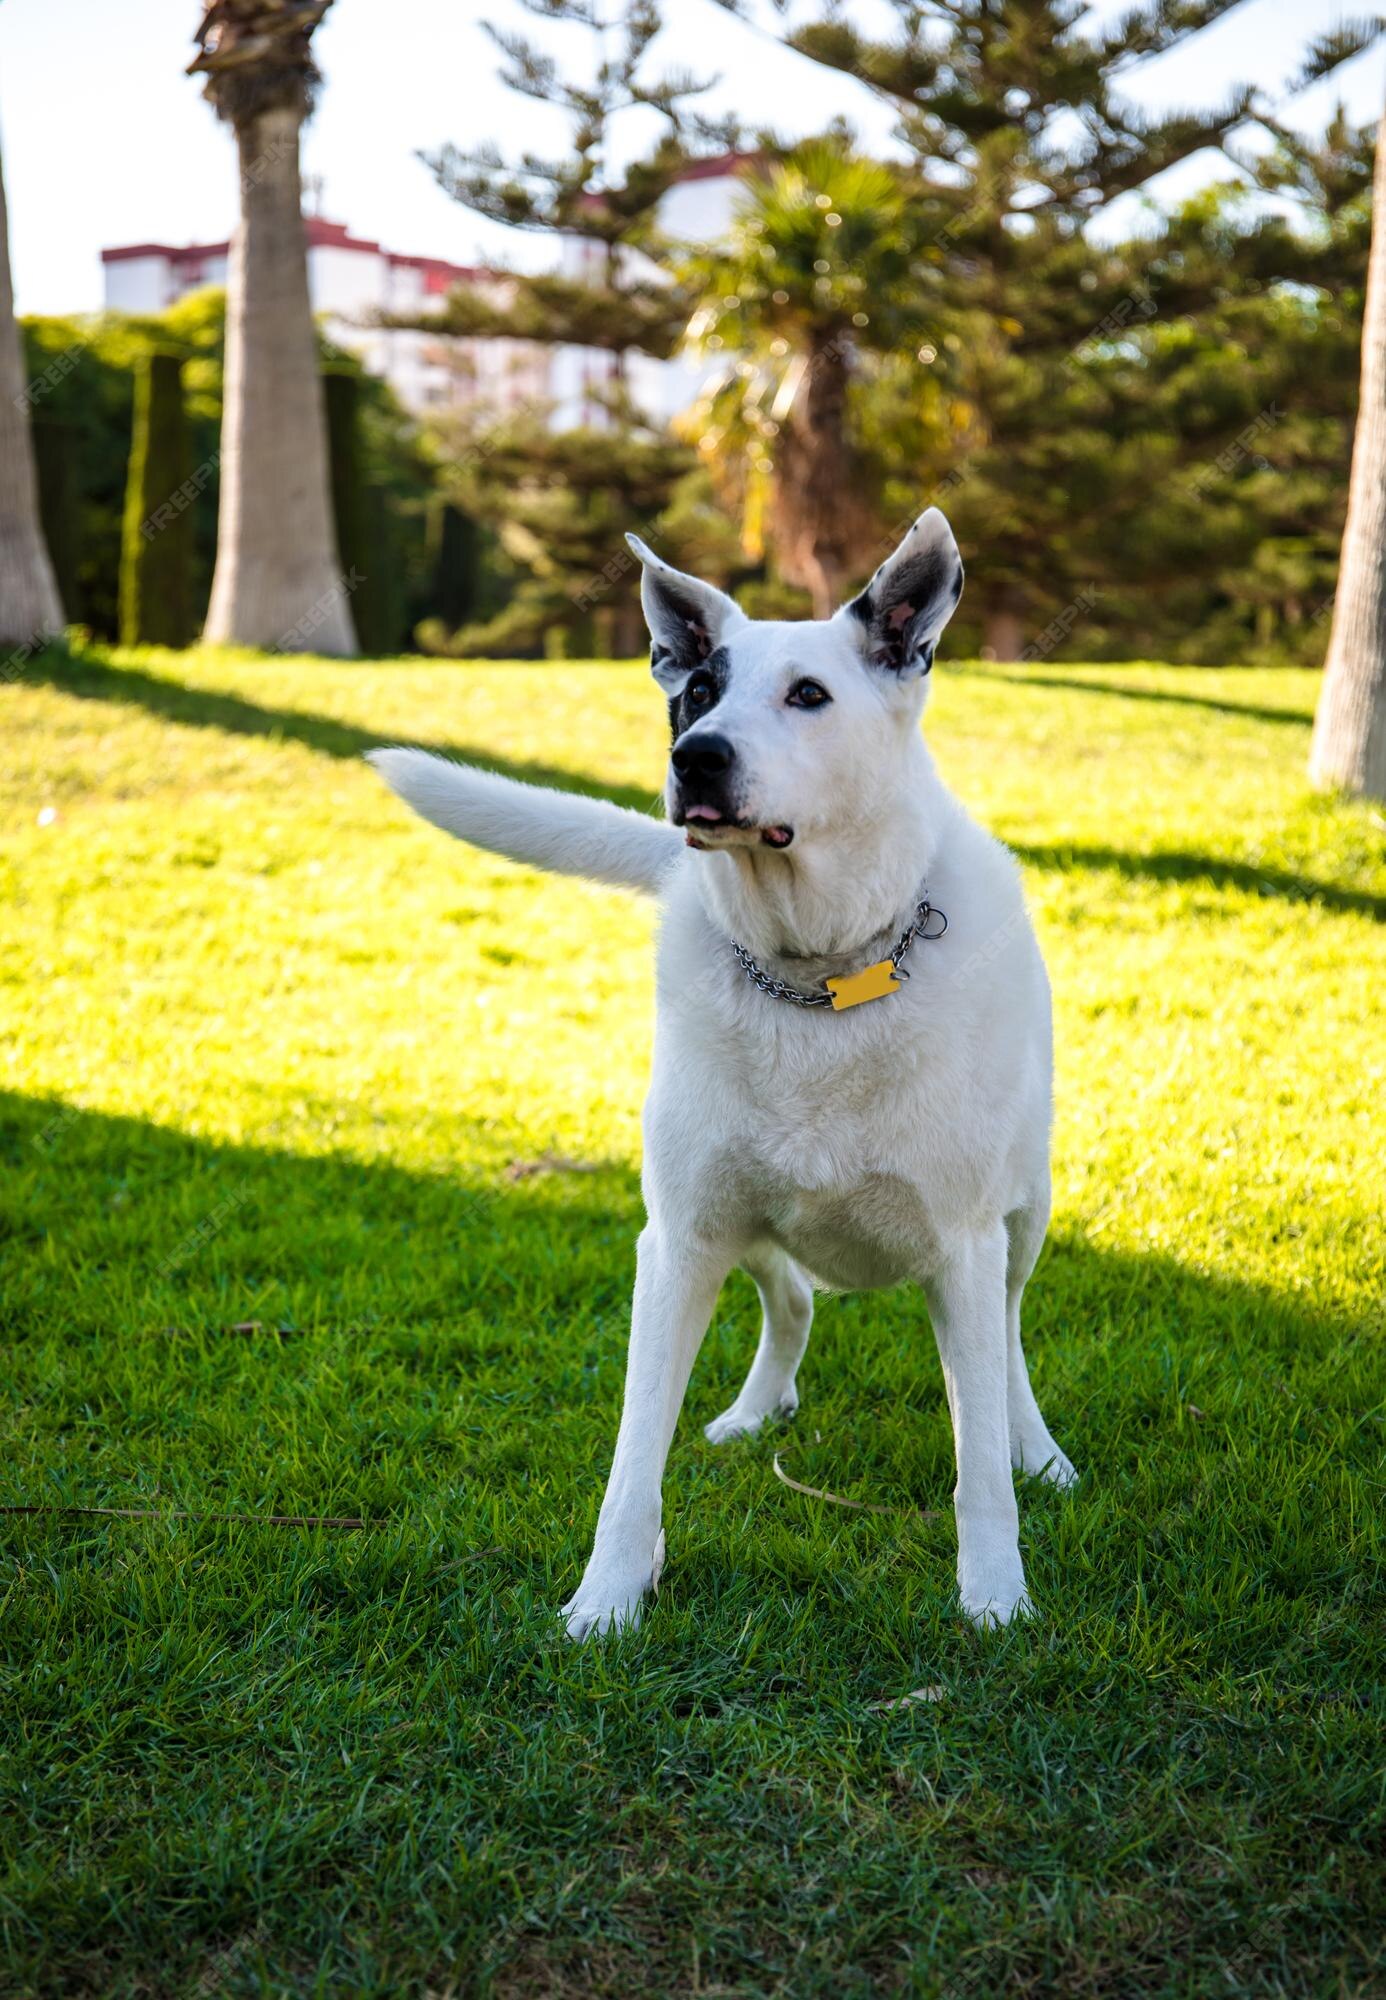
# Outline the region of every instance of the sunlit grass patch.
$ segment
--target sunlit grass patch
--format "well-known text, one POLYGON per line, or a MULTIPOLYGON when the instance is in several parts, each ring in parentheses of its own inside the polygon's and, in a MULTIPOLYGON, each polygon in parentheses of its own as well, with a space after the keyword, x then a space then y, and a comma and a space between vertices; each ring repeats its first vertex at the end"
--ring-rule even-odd
POLYGON ((639 1103, 649 1056, 651 911, 635 900, 479 856, 412 821, 359 761, 374 741, 422 741, 651 808, 663 759, 662 702, 636 665, 385 665, 147 653, 46 658, 0 695, 0 1036, 6 1505, 369 1517, 367 1532, 50 1513, 4 1516, 0 1937, 15 1992, 578 1992, 1317 1993, 1360 1988, 1380 1924, 1372 1857, 1380 1668, 1375 1524, 1380 1464, 1386 830, 1373 808, 1313 798, 1302 779, 1314 676, 1144 667, 940 668, 928 729, 946 775, 1021 857, 1056 989, 1059 1079, 1054 1236, 1028 1295, 1032 1364, 1047 1417, 1084 1477, 1075 1496, 1026 1491, 1021 1527, 1038 1619, 986 1642, 955 1615, 947 1413, 921 1303, 907 1292, 822 1301, 792 1430, 712 1452, 698 1430, 734 1393, 755 1333, 751 1287, 734 1279, 699 1362, 665 1491, 671 1561, 644 1629, 604 1649, 564 1647, 552 1611, 579 1574, 615 1430, 638 1206, 639 1103), (772 1475, 776 1447, 809 1483, 940 1512, 934 1521, 851 1514, 793 1494, 772 1475), (871 1705, 927 1684, 943 1697, 895 1711, 871 1705))

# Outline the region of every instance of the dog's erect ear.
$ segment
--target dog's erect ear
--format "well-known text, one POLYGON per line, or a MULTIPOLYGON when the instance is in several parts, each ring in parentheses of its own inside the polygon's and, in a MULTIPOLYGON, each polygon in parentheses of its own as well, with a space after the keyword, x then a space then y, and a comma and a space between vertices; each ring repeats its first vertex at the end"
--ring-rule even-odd
POLYGON ((678 571, 662 561, 636 535, 628 534, 626 540, 643 565, 641 592, 643 610, 651 636, 651 667, 655 678, 668 693, 678 692, 689 673, 719 646, 729 628, 746 621, 735 603, 716 587, 678 571))
POLYGON ((938 508, 931 506, 918 518, 892 554, 880 566, 865 589, 840 610, 836 617, 854 626, 867 663, 905 679, 929 672, 936 644, 962 593, 964 568, 948 520, 938 508))

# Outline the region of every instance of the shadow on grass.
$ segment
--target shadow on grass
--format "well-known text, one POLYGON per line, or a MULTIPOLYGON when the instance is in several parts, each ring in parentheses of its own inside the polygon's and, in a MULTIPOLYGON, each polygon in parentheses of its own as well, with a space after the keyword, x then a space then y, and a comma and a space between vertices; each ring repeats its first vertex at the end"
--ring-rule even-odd
MULTIPOLYGON (((51 649, 25 663, 25 681, 46 684, 73 697, 130 705, 177 725, 211 728, 231 734, 297 743, 325 756, 350 761, 399 738, 307 711, 266 706, 236 695, 191 687, 140 668, 115 665, 89 654, 51 649)), ((506 759, 481 746, 409 739, 412 745, 529 783, 599 798, 650 816, 657 808, 657 795, 650 790, 606 783, 585 774, 537 762, 506 759)))
MULTIPOLYGON (((68 654, 55 649, 39 655, 26 666, 26 676, 79 698, 125 703, 177 724, 298 743, 323 755, 350 761, 394 738, 314 713, 269 707, 235 695, 197 689, 138 668, 116 666, 88 654, 68 654)), ((1010 841, 1016 855, 1035 867, 1062 869, 1081 867, 1159 881, 1205 880, 1216 887, 1316 904, 1330 910, 1386 921, 1386 897, 1280 871, 1201 854, 1173 852, 1142 855, 1105 847, 1039 846, 1010 841)), ((421 741, 417 746, 521 781, 606 800, 649 816, 656 812, 655 794, 534 761, 509 760, 477 745, 421 741)), ((1095 683, 1003 674, 969 666, 966 673, 1019 686, 1051 686, 1185 702, 1259 720, 1301 720, 1275 711, 1095 683)))
POLYGON ((638 1175, 621 1161, 508 1158, 491 1125, 456 1118, 458 1172, 411 1171, 391 1161, 302 1154, 256 1145, 207 1140, 164 1125, 0 1090, 0 1245, 5 1246, 6 1302, 11 1314, 20 1296, 31 1310, 51 1305, 75 1331, 92 1306, 91 1328, 118 1328, 111 1301, 147 1299, 154 1319, 176 1317, 179 1304, 224 1306, 252 1297, 258 1311, 303 1325, 338 1320, 337 1303, 363 1324, 376 1317, 452 1323, 481 1296, 500 1312, 541 1280, 550 1305, 583 1300, 595 1250, 631 1263, 640 1210, 638 1175), (225 1277, 237 1266, 243 1291, 227 1295, 225 1277), (24 1260, 46 1248, 42 1267, 24 1260))
MULTIPOLYGON (((200 1420, 197 1369, 218 1375, 206 1342, 245 1354, 244 1321, 268 1330, 253 1358, 271 1382, 301 1386, 311 1340, 325 1413, 343 1428, 332 1492, 301 1493, 264 1456, 254 1416, 246 1412, 244 1448, 260 1469, 259 1505, 286 1511, 369 1511, 397 1503, 363 1477, 350 1426, 378 1421, 368 1409, 393 1371, 395 1404, 425 1403, 435 1403, 442 1385, 483 1384, 522 1488, 549 1431, 600 1405, 601 1429, 614 1435, 640 1207, 637 1175, 622 1163, 507 1182, 498 1166, 467 1181, 398 1166, 216 1143, 143 1121, 0 1091, 0 1259, 6 1271, 0 1306, 16 1404, 10 1462, 33 1457, 19 1411, 44 1407, 42 1429, 109 1425, 116 1488, 103 1485, 102 1452, 61 1465, 74 1487, 12 1497, 124 1504, 141 1458, 140 1434, 126 1429, 132 1343, 156 1342, 167 1358, 148 1361, 156 1377, 177 1376, 176 1401, 200 1420)), ((1062 1234, 1051 1241, 1026 1301, 1037 1353, 1058 1342, 1074 1399, 1155 1413, 1189 1357, 1216 1349, 1245 1373, 1288 1372, 1343 1336, 1343 1321, 1275 1293, 1201 1275, 1168 1257, 1113 1252, 1062 1234), (1133 1355, 1150 1358, 1148 1381, 1132 1375, 1133 1355)), ((933 1408, 937 1386, 932 1356, 919 1356, 920 1301, 909 1287, 840 1308, 823 1301, 806 1376, 806 1393, 933 1408)), ((749 1288, 736 1303, 724 1299, 693 1392, 699 1408, 711 1395, 708 1370, 722 1377, 718 1403, 737 1387, 753 1343, 749 1288)), ((176 1477, 178 1415, 160 1403, 150 1448, 154 1477, 176 1477)), ((1088 1455, 1080 1423, 1074 1456, 1088 1455)), ((1097 1429, 1117 1420, 1105 1406, 1097 1429)))
MULTIPOLYGON (((630 1170, 502 1183, 204 1140, 143 1121, 0 1093, 0 1396, 6 1501, 366 1513, 382 1531, 351 1537, 52 1517, 3 1518, 8 1813, 0 1989, 8 1993, 444 1992, 508 1996, 776 1990, 815 1999, 899 1990, 902 1965, 927 1992, 1184 1993, 1191 1962, 1237 1992, 1319 1991, 1327 1922, 1367 1939, 1372 1767, 1353 1700, 1371 1682, 1368 1508, 1341 1485, 1345 1458, 1374 1473, 1380 1437, 1352 1424, 1342 1326, 1289 1299, 1071 1237, 1054 1242, 1031 1289, 1032 1353, 1050 1420, 1087 1475, 1072 1501, 1036 1494, 1023 1504, 1032 1577, 1063 1579, 1064 1614, 983 1649, 951 1613, 951 1529, 941 1526, 936 1565, 776 1483, 769 1438, 714 1455, 684 1416, 670 1480, 672 1577, 642 1632, 602 1650, 560 1647, 551 1609, 577 1578, 614 1434, 638 1198, 630 1170), (1019 1857, 1044 1894, 1023 1928, 1008 1913, 1019 1857), (937 1680, 945 1700, 877 1715, 879 1698, 937 1680), (1263 1909, 1293 1912, 1300 1930, 1256 1943, 1263 1909), (713 1941, 690 1985, 688 1941, 704 1922, 713 1941), (1241 1858, 1265 1824, 1297 1832, 1241 1858), (1056 1924, 1089 1955, 1055 1961, 1056 1924), (952 1927, 937 1946, 920 1941, 939 1909, 952 1927)), ((816 1405, 856 1408, 884 1473, 915 1479, 925 1408, 946 1457, 937 1367, 921 1363, 919 1302, 910 1292, 824 1306, 803 1378, 809 1439, 816 1405)), ((692 1389, 698 1416, 748 1361, 755 1317, 744 1285, 733 1335, 710 1340, 692 1389)))
POLYGON ((1034 688, 1068 692, 1100 694, 1131 700, 1190 707, 1248 721, 1309 727, 1313 718, 1295 711, 1243 703, 1170 690, 1146 688, 1113 681, 1070 678, 1054 673, 1032 673, 1019 664, 1014 671, 999 671, 984 664, 968 663, 961 668, 963 677, 989 680, 1022 689, 1034 688))
POLYGON ((1376 923, 1386 922, 1386 896, 1280 870, 1199 853, 1176 850, 1142 853, 1100 846, 1077 844, 1036 845, 1012 839, 1006 843, 1021 862, 1037 868, 1070 873, 1076 869, 1115 873, 1129 879, 1163 882, 1206 882, 1214 888, 1315 905, 1336 913, 1363 916, 1376 923))

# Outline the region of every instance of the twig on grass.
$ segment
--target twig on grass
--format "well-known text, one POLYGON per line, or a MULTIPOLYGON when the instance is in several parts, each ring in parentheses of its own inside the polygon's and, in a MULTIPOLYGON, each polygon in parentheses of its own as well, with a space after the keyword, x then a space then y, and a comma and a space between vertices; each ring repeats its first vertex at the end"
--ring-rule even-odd
POLYGON ((320 1527, 350 1530, 364 1530, 381 1524, 359 1517, 293 1516, 100 1507, 53 1504, 29 1504, 25 1505, 0 1505, 0 1515, 92 1516, 138 1520, 211 1522, 223 1524, 252 1524, 282 1527, 320 1527))
POLYGON ((591 1174, 601 1171, 602 1162, 579 1159, 547 1151, 534 1159, 514 1159, 504 1168, 504 1178, 510 1182, 517 1182, 542 1174, 554 1173, 567 1174, 591 1174))
POLYGON ((939 1511, 860 1501, 837 1495, 827 1490, 810 1486, 791 1477, 784 1469, 781 1462, 782 1454, 776 1451, 772 1460, 775 1476, 789 1488, 807 1497, 849 1509, 890 1516, 905 1516, 927 1522, 941 1518, 939 1511))

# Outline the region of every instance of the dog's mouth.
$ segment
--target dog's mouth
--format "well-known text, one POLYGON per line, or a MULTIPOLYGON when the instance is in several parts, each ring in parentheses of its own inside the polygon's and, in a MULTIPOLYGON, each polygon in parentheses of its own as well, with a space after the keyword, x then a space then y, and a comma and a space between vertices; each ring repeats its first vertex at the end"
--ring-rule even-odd
POLYGON ((680 806, 675 814, 675 822, 684 826, 686 845, 704 850, 723 845, 763 844, 778 849, 788 848, 794 837, 793 828, 782 824, 758 825, 729 816, 710 804, 694 803, 680 806))

